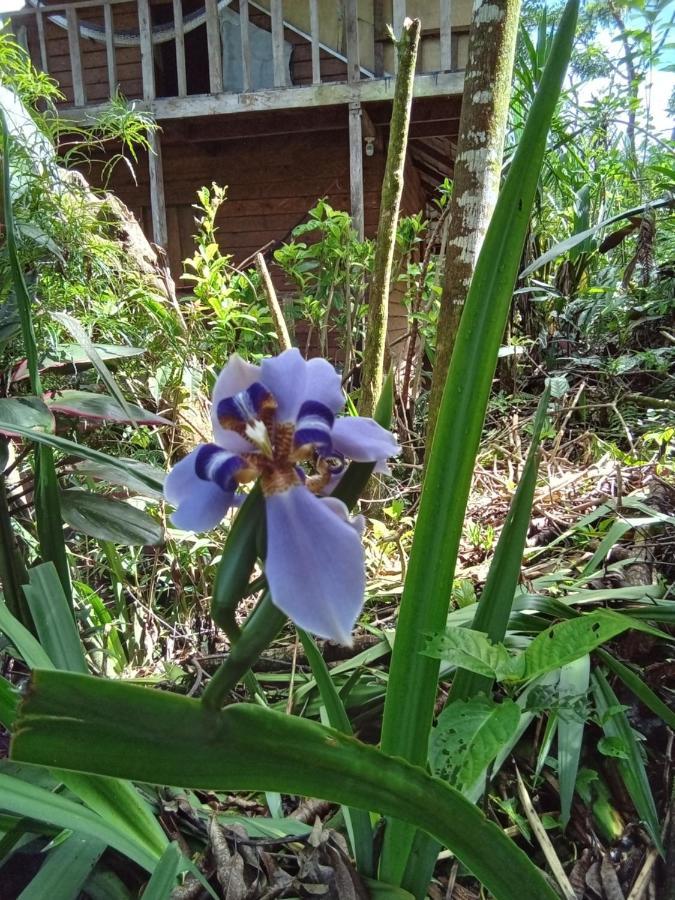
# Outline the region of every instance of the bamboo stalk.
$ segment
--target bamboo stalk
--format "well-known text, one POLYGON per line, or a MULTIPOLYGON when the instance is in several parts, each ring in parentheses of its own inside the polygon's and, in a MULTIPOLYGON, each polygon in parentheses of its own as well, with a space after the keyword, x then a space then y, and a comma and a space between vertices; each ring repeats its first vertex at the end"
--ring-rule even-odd
POLYGON ((279 303, 273 283, 263 255, 259 251, 255 256, 255 263, 262 280, 263 289, 270 312, 281 349, 286 350, 291 348, 292 344, 281 306, 279 303))

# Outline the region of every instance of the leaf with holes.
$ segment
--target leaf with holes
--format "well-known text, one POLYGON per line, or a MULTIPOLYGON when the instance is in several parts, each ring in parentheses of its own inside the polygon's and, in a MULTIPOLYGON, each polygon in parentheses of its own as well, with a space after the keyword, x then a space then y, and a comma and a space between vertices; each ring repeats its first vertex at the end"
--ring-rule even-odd
POLYGON ((479 695, 467 701, 458 700, 451 703, 443 710, 431 734, 430 743, 430 764, 434 774, 448 781, 460 790, 472 785, 482 772, 495 758, 500 750, 514 735, 520 723, 521 709, 515 702, 508 700, 498 703, 483 695, 479 695))
POLYGON ((439 658, 449 663, 478 674, 501 680, 509 676, 513 667, 512 658, 502 644, 492 644, 483 633, 460 627, 448 627, 445 632, 431 638, 423 655, 439 658))

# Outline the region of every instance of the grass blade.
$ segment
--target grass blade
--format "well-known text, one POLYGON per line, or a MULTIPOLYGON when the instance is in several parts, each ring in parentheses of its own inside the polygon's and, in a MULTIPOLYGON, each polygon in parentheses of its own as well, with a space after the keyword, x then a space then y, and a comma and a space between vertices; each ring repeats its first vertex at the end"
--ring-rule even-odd
POLYGON ((561 708, 558 718, 558 769, 560 788, 561 819, 564 829, 568 824, 577 775, 585 725, 585 716, 580 716, 573 710, 563 705, 572 698, 585 697, 588 692, 590 673, 590 655, 585 655, 561 668, 558 692, 561 708))
POLYGON ((663 720, 670 728, 675 730, 675 712, 669 707, 646 685, 644 681, 627 666, 619 661, 608 652, 599 648, 596 652, 605 665, 620 679, 643 704, 663 720))
POLYGON ((21 893, 18 900, 71 900, 80 896, 81 890, 106 847, 105 843, 99 839, 85 834, 74 833, 66 841, 49 852, 38 873, 21 893))
POLYGON ((29 572, 29 583, 23 587, 41 644, 55 667, 62 670, 89 673, 78 632, 54 565, 50 562, 33 567, 29 572))

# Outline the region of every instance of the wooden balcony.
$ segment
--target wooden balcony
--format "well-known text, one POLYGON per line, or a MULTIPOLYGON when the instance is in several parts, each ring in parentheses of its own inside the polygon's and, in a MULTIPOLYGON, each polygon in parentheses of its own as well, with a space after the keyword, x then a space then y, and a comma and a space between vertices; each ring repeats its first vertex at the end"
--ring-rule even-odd
POLYGON ((422 36, 415 93, 421 97, 461 93, 470 9, 468 0, 431 0, 252 0, 103 0, 78 0, 66 3, 47 1, 12 14, 12 28, 39 68, 51 75, 61 84, 69 117, 76 118, 96 112, 118 93, 152 113, 159 120, 257 110, 268 110, 386 100, 392 97, 395 55, 387 26, 398 34, 406 14, 422 18, 422 36))

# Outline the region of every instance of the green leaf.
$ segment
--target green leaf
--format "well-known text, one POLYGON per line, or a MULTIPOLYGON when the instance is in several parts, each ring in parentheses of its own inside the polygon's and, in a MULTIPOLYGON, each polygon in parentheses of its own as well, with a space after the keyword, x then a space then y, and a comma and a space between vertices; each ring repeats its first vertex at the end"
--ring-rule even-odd
POLYGON ((51 659, 31 632, 24 626, 11 614, 4 601, 0 601, 0 630, 10 641, 27 665, 31 668, 39 668, 43 669, 52 667, 51 659))
POLYGON ((42 400, 36 397, 23 397, 19 398, 0 398, 0 420, 3 424, 1 429, 4 434, 14 434, 11 427, 14 424, 46 433, 53 433, 55 426, 54 417, 42 400))
POLYGON ((609 610, 598 611, 557 623, 539 634, 525 650, 522 657, 524 668, 516 680, 529 680, 547 672, 565 665, 589 653, 612 638, 637 625, 628 617, 609 610))
POLYGON ((473 805, 452 788, 402 760, 387 756, 373 747, 318 724, 250 704, 234 704, 221 711, 212 711, 190 698, 131 685, 60 672, 34 672, 30 691, 23 703, 11 749, 12 758, 36 764, 50 764, 153 783, 176 784, 193 789, 274 791, 320 797, 346 805, 379 811, 431 831, 436 838, 452 850, 482 883, 498 897, 520 896, 555 899, 555 893, 528 857, 473 805))
POLYGON ((170 896, 176 884, 178 875, 181 870, 183 862, 181 851, 176 843, 169 843, 166 848, 143 892, 143 900, 165 900, 170 896))
POLYGON ((159 500, 163 497, 162 486, 166 476, 163 471, 147 463, 127 458, 118 458, 112 463, 105 463, 87 460, 76 464, 72 470, 77 474, 107 482, 108 484, 126 488, 131 492, 149 498, 159 500), (157 486, 151 488, 152 483, 157 486))
MULTIPOLYGON (((518 147, 503 186, 475 268, 461 318, 431 448, 399 615, 386 698, 381 745, 384 752, 424 766, 436 697, 439 663, 422 653, 427 636, 440 633, 445 626, 463 522, 492 381, 527 232, 549 130, 573 46, 579 0, 568 0, 518 147)), ((386 882, 401 884, 414 835, 412 828, 391 823, 385 835, 379 876, 386 882)))
POLYGON ((513 737, 520 723, 521 710, 517 704, 509 700, 498 703, 484 696, 478 696, 468 701, 457 700, 448 704, 439 716, 437 724, 432 730, 430 740, 430 763, 432 772, 461 790, 471 787, 484 770, 495 758, 504 745, 513 737))
POLYGON ((5 678, 0 675, 0 722, 8 731, 12 728, 16 715, 21 695, 19 691, 5 678))
POLYGON ((70 829, 100 840, 136 862, 146 870, 152 871, 160 854, 152 854, 100 816, 81 805, 62 796, 9 775, 0 774, 0 803, 7 812, 45 822, 60 828, 70 829))
POLYGON ((648 708, 663 720, 671 729, 675 729, 675 712, 658 697, 632 669, 617 660, 609 653, 603 650, 597 650, 598 656, 613 673, 618 676, 634 695, 648 708))
POLYGON ((88 670, 79 636, 72 613, 54 566, 50 562, 36 566, 29 571, 29 583, 23 587, 40 642, 55 667, 62 670, 80 672, 86 674, 88 670))
POLYGON ((568 824, 578 770, 585 726, 585 720, 573 714, 572 710, 564 708, 565 701, 587 695, 590 675, 590 658, 587 653, 576 660, 563 666, 560 671, 560 678, 558 684, 558 695, 561 707, 558 719, 558 771, 560 786, 561 821, 564 829, 568 824))
POLYGON ((618 758, 616 763, 626 788, 641 819, 644 823, 656 848, 663 856, 663 846, 661 840, 661 831, 656 808, 639 745, 634 732, 617 698, 604 675, 599 669, 592 674, 591 684, 597 711, 601 721, 605 737, 619 740, 629 758, 618 758))
POLYGON ((61 504, 64 520, 75 530, 95 538, 125 545, 158 545, 164 540, 162 526, 147 514, 125 502, 115 500, 96 494, 76 489, 61 490, 61 504))
MULTIPOLYGON (((132 461, 107 455, 101 452, 53 434, 48 435, 40 432, 35 432, 30 429, 17 424, 9 423, 11 431, 15 434, 51 448, 59 450, 67 454, 82 458, 107 467, 113 467, 125 475, 135 477, 152 489, 161 493, 163 489, 163 479, 158 479, 155 474, 137 465, 131 465, 132 461)), ((0 432, 6 424, 0 410, 0 432)))
MULTIPOLYGON (((344 734, 352 735, 353 731, 345 707, 332 679, 326 664, 312 637, 302 630, 296 629, 317 684, 325 711, 328 724, 344 734)), ((375 873, 375 863, 373 853, 373 836, 369 813, 365 810, 342 807, 358 871, 365 876, 373 877, 375 873)))
POLYGON ((465 628, 449 627, 444 633, 433 637, 424 651, 426 655, 443 660, 448 663, 491 679, 503 680, 511 674, 513 667, 513 659, 502 644, 494 644, 482 633, 465 628))
POLYGON ((21 893, 18 900, 75 900, 80 896, 83 886, 106 847, 106 843, 97 838, 75 832, 63 843, 49 851, 38 873, 21 893))
POLYGON ((168 419, 149 412, 134 404, 126 402, 124 407, 115 399, 105 394, 94 393, 76 390, 65 390, 52 393, 45 398, 45 402, 49 409, 68 415, 78 416, 89 419, 97 419, 118 422, 129 422, 146 425, 172 425, 168 419))

